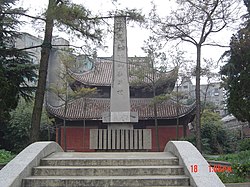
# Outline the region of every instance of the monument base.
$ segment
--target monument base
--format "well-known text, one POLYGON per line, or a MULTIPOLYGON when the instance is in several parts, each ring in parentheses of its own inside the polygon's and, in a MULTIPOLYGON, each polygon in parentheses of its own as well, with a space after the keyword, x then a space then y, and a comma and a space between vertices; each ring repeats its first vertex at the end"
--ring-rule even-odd
POLYGON ((123 112, 104 112, 102 115, 102 122, 105 123, 111 123, 116 124, 121 126, 126 125, 124 126, 129 125, 126 123, 138 123, 138 113, 136 112, 125 111, 123 112))
POLYGON ((108 130, 133 130, 133 124, 108 124, 108 130))

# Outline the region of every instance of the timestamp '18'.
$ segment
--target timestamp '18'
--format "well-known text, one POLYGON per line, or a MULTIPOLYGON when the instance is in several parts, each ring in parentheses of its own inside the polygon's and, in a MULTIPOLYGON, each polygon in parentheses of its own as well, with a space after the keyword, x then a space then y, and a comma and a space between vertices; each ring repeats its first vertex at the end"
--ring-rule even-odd
POLYGON ((198 171, 198 165, 196 164, 192 165, 191 166, 191 172, 197 173, 198 171))

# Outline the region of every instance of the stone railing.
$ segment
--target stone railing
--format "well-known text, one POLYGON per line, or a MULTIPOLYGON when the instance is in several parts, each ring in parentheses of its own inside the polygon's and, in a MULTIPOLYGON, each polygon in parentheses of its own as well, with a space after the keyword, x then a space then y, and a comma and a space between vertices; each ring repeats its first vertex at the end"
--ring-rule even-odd
POLYGON ((225 187, 225 186, 219 178, 215 172, 211 172, 209 164, 196 148, 196 147, 191 144, 190 142, 184 141, 171 141, 167 143, 167 144, 164 151, 173 153, 173 154, 179 158, 179 164, 183 166, 184 168, 185 176, 186 174, 190 178, 190 182, 191 186, 196 187, 225 187))
POLYGON ((21 152, 3 168, 0 171, 0 187, 21 187, 22 181, 22 179, 26 177, 31 175, 32 169, 34 167, 39 165, 41 159, 49 155, 54 152, 60 152, 64 151, 62 149, 57 143, 53 142, 37 142, 32 144, 27 147, 21 152))

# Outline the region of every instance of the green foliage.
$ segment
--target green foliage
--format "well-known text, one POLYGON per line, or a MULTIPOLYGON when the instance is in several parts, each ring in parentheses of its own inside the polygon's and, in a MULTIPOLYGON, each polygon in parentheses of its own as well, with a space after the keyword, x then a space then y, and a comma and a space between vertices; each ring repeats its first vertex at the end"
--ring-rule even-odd
POLYGON ((202 139, 206 139, 209 146, 209 148, 207 151, 207 153, 212 154, 210 153, 214 154, 219 153, 219 154, 226 153, 230 153, 235 151, 237 146, 237 137, 234 132, 230 132, 229 130, 224 129, 221 125, 217 125, 212 123, 208 124, 204 124, 201 129, 202 139))
MULTIPOLYGON (((31 122, 31 118, 33 106, 33 102, 26 102, 22 99, 21 99, 17 107, 14 111, 11 112, 11 117, 8 124, 7 123, 7 127, 4 138, 8 144, 7 146, 9 150, 13 150, 12 151, 17 153, 19 152, 26 147, 29 143, 30 128, 31 122)), ((43 132, 47 130, 45 127, 51 126, 52 121, 49 119, 45 112, 43 112, 42 117, 41 124, 41 128, 43 128, 43 132)), ((46 140, 48 139, 45 137, 41 137, 41 139, 46 140)))
POLYGON ((215 160, 226 161, 231 163, 233 173, 229 174, 222 173, 218 176, 222 178, 223 182, 243 182, 250 181, 250 150, 246 151, 242 151, 238 153, 232 154, 222 155, 215 160), (228 179, 226 177, 227 175, 228 179))
POLYGON ((0 153, 0 164, 6 164, 7 163, 15 157, 15 155, 9 151, 3 150, 1 148, 0 153))
POLYGON ((250 180, 245 177, 241 177, 233 173, 225 172, 221 172, 217 173, 217 174, 219 178, 220 178, 223 183, 239 183, 250 182, 250 180))
POLYGON ((202 111, 207 110, 212 111, 216 111, 217 108, 218 110, 218 106, 216 106, 213 102, 205 101, 201 101, 201 106, 202 110, 201 108, 202 111))
POLYGON ((8 116, 9 112, 17 106, 20 96, 30 100, 33 89, 28 83, 35 82, 36 75, 35 70, 36 70, 36 66, 32 64, 30 56, 27 52, 17 50, 14 46, 15 39, 21 34, 16 31, 20 23, 17 14, 26 12, 21 8, 13 8, 14 3, 15 5, 15 0, 2 0, 0 6, 0 83, 1 87, 0 92, 0 123, 2 123, 1 121, 8 119, 9 115, 8 116))
MULTIPOLYGON (((202 147, 203 153, 208 154, 216 154, 229 153, 234 152, 237 148, 237 141, 238 137, 236 132, 227 130, 226 129, 222 127, 222 122, 221 122, 219 114, 212 112, 208 110, 204 110, 203 114, 201 118, 201 125, 202 123, 201 130, 201 137, 202 147)), ((184 139, 187 141, 189 141, 195 145, 195 135, 192 135, 184 139)))
POLYGON ((202 125, 209 124, 213 123, 213 124, 221 126, 222 125, 221 118, 218 113, 213 112, 209 110, 204 110, 204 112, 202 116, 201 117, 202 125))
POLYGON ((241 177, 246 177, 250 176, 250 168, 249 170, 250 166, 250 162, 249 160, 245 162, 243 161, 242 161, 239 163, 234 163, 232 166, 233 169, 235 174, 241 177))
POLYGON ((158 95, 153 98, 152 105, 154 104, 158 104, 170 99, 171 97, 171 95, 167 94, 160 94, 162 95, 158 95))
POLYGON ((243 160, 249 160, 250 156, 250 150, 246 151, 242 151, 238 153, 234 153, 230 154, 222 155, 215 160, 224 161, 226 161, 231 163, 235 163, 235 162, 237 163, 242 161, 243 160))
POLYGON ((250 150, 250 139, 244 139, 240 141, 239 144, 239 151, 245 151, 250 150))
POLYGON ((136 9, 129 9, 127 8, 123 10, 117 10, 114 12, 110 12, 111 15, 121 16, 125 16, 127 17, 127 21, 132 21, 137 22, 141 24, 143 24, 145 21, 145 16, 143 15, 142 14, 140 10, 136 9))
POLYGON ((191 134, 185 138, 182 138, 179 140, 188 141, 194 145, 195 145, 196 139, 194 134, 193 133, 191 134))
POLYGON ((222 67, 221 72, 224 83, 223 84, 227 92, 227 103, 228 111, 234 115, 238 119, 242 121, 246 121, 250 122, 250 89, 249 85, 250 77, 250 37, 250 28, 246 28, 242 29, 236 34, 232 36, 230 46, 230 51, 228 51, 229 59, 228 63, 222 67))
POLYGON ((69 2, 65 3, 63 3, 55 7, 53 11, 53 16, 56 22, 56 27, 57 25, 58 29, 64 32, 72 33, 79 38, 83 36, 91 39, 101 41, 102 35, 102 31, 98 25, 100 24, 100 19, 99 18, 92 15, 91 11, 85 8, 84 6, 76 4, 69 2))
POLYGON ((206 109, 201 117, 201 126, 202 124, 201 133, 202 143, 204 147, 203 148, 204 152, 211 153, 222 153, 223 151, 223 147, 228 146, 224 144, 227 142, 225 140, 226 136, 226 132, 225 131, 222 127, 222 125, 220 120, 220 116, 216 113, 207 110, 206 109))

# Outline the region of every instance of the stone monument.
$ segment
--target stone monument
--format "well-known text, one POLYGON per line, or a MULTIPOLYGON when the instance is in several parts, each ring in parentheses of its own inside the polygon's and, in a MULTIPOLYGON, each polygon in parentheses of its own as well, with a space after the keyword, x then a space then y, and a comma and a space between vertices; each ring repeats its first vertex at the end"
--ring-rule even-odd
POLYGON ((103 123, 108 123, 108 129, 133 129, 132 123, 138 123, 138 116, 137 112, 131 112, 130 109, 129 81, 128 70, 127 40, 126 21, 126 17, 120 16, 116 16, 114 19, 114 31, 113 54, 113 66, 112 73, 111 94, 110 107, 110 111, 103 113, 103 117, 102 119, 103 123))
POLYGON ((111 87, 110 110, 102 114, 102 122, 107 125, 107 129, 91 129, 90 134, 90 149, 103 150, 113 150, 117 151, 128 150, 146 150, 152 148, 151 133, 151 129, 134 129, 132 124, 138 123, 138 116, 137 112, 130 112, 130 99, 129 84, 128 67, 127 44, 126 17, 116 16, 114 19, 114 32, 113 55, 112 80, 111 87))

